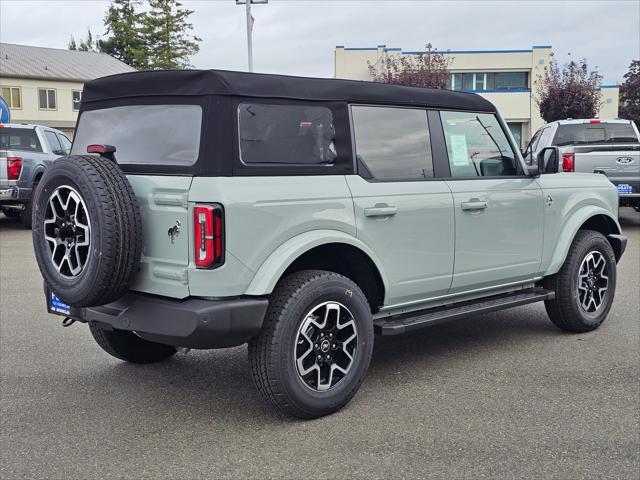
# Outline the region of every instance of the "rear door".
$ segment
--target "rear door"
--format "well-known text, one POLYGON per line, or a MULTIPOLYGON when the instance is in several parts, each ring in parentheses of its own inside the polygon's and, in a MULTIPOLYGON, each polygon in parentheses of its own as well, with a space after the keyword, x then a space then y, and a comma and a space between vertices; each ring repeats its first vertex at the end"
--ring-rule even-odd
POLYGON ((143 246, 140 272, 136 278, 132 290, 180 298, 189 296, 188 279, 188 270, 190 263, 190 232, 192 228, 188 196, 193 176, 155 173, 168 166, 180 166, 186 169, 197 161, 200 150, 202 107, 198 105, 128 105, 81 112, 71 154, 85 154, 88 144, 108 144, 116 147, 115 159, 124 169, 136 195, 141 212, 143 231, 143 246))
POLYGON ((525 175, 502 125, 494 114, 442 111, 441 116, 451 173, 447 183, 453 193, 455 217, 455 262, 451 294, 508 285, 532 279, 538 272, 542 251, 543 229, 543 208, 542 191, 535 179, 525 175))
POLYGON ((385 305, 393 305, 417 302, 426 298, 446 294, 450 287, 453 268, 454 224, 452 195, 445 182, 435 177, 427 110, 421 109, 353 105, 351 111, 358 175, 346 176, 354 201, 358 238, 367 244, 378 256, 389 283, 385 305))

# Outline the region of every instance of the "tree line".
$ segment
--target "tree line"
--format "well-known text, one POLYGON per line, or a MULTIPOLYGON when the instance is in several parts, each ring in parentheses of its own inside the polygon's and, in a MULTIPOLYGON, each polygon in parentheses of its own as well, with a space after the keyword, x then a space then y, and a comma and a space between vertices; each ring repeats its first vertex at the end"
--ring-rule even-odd
POLYGON ((176 0, 149 0, 145 3, 141 0, 112 0, 104 17, 105 34, 103 38, 96 39, 89 28, 85 39, 78 41, 72 36, 67 47, 72 50, 104 52, 138 70, 183 69, 191 67, 190 58, 199 51, 198 43, 202 40, 192 33, 193 25, 188 21, 193 10, 183 9, 181 3, 176 0))

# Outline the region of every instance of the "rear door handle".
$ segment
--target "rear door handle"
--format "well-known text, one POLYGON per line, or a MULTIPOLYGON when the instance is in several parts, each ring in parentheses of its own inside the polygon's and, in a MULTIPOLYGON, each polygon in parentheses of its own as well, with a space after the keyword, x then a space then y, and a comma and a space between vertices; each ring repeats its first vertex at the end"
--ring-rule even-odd
POLYGON ((364 215, 367 217, 388 217, 397 214, 397 207, 391 205, 383 204, 377 204, 373 207, 369 207, 364 209, 364 215))
POLYGON ((478 199, 472 199, 466 202, 462 202, 461 205, 462 210, 469 211, 479 210, 483 210, 487 208, 487 203, 486 201, 482 201, 478 199))

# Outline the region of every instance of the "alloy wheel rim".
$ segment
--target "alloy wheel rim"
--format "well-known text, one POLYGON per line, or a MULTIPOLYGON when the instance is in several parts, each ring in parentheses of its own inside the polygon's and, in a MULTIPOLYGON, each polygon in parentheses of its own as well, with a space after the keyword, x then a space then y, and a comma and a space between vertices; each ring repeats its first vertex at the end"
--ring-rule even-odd
POLYGON ((345 306, 338 302, 330 301, 318 305, 306 314, 297 332, 294 348, 294 354, 296 370, 301 381, 306 387, 318 392, 323 392, 333 388, 344 379, 354 364, 358 348, 358 332, 353 315, 345 306))
POLYGON ((599 251, 592 251, 587 254, 581 263, 578 275, 577 287, 578 293, 578 301, 583 311, 590 314, 596 313, 604 305, 607 294, 609 282, 608 271, 608 265, 604 256, 599 251))
POLYGON ((75 189, 67 185, 63 185, 56 188, 49 198, 45 214, 44 225, 44 237, 47 242, 51 255, 51 261, 58 274, 66 278, 74 278, 80 275, 86 266, 90 255, 91 229, 88 210, 82 198, 75 189))

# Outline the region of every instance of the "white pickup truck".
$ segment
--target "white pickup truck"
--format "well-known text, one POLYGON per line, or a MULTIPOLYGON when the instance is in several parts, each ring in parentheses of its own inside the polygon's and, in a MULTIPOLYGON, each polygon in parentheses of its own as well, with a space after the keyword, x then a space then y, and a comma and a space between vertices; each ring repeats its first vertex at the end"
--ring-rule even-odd
POLYGON ((548 123, 535 133, 524 153, 528 163, 545 147, 554 146, 560 147, 561 159, 559 163, 561 171, 570 172, 604 173, 618 189, 620 200, 620 206, 630 206, 640 212, 640 135, 635 124, 629 120, 570 119, 548 123))

